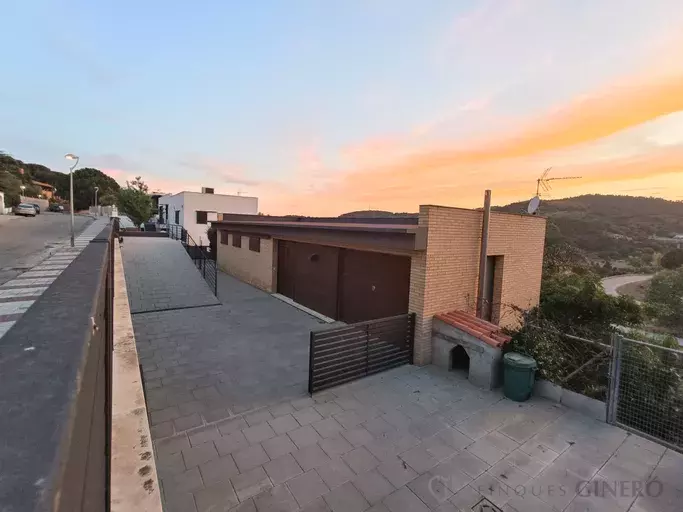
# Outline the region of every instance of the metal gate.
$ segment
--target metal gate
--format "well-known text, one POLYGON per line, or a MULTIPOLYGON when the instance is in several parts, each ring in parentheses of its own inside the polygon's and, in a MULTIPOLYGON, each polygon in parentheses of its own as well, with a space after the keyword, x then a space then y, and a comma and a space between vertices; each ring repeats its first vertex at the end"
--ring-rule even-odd
POLYGON ((415 313, 357 323, 342 327, 320 331, 312 331, 310 336, 309 359, 309 394, 406 364, 412 364, 415 318, 415 313))
POLYGON ((677 451, 683 452, 683 351, 618 336, 613 336, 610 368, 610 385, 607 404, 607 422, 643 436, 677 451))
POLYGON ((198 245, 184 228, 178 225, 169 225, 168 230, 169 237, 181 241, 181 243, 215 296, 217 297, 217 265, 215 260, 208 251, 206 246, 198 245))

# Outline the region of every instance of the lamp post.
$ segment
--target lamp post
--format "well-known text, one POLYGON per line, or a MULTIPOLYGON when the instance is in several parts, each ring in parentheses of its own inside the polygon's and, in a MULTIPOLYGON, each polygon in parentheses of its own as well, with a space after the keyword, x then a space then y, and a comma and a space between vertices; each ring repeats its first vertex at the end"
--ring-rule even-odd
POLYGON ((73 180, 73 171, 78 164, 79 160, 79 157, 71 153, 65 155, 66 159, 75 161, 69 170, 70 180, 70 225, 71 223, 70 230, 71 228, 70 237, 70 246, 73 248, 75 245, 74 220, 74 203, 73 180))
POLYGON ((99 217, 99 212, 97 208, 97 196, 99 188, 98 186, 94 187, 95 196, 95 200, 94 204, 96 213, 99 217))

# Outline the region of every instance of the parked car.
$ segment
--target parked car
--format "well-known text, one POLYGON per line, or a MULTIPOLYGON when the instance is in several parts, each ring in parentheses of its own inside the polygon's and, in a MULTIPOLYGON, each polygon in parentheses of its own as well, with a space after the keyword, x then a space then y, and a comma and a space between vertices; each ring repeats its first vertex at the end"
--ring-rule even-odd
POLYGON ((32 204, 26 203, 21 203, 14 207, 14 215, 29 216, 35 217, 37 213, 35 208, 32 204))
POLYGON ((53 212, 62 212, 64 211, 64 207, 63 206, 56 203, 49 204, 48 211, 53 212))
POLYGON ((41 210, 40 205, 39 205, 35 203, 31 203, 31 205, 35 208, 36 214, 40 214, 41 212, 41 210))

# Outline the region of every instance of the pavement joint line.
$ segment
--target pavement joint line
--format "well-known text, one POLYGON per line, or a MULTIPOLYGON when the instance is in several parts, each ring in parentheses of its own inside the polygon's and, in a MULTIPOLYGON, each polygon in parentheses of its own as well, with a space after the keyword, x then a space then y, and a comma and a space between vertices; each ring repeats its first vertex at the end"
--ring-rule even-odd
POLYGON ((214 304, 194 305, 190 306, 170 307, 172 308, 158 309, 147 310, 141 311, 131 312, 131 315, 145 314, 163 312, 182 310, 191 309, 203 308, 208 307, 213 307, 222 305, 221 301, 214 304))

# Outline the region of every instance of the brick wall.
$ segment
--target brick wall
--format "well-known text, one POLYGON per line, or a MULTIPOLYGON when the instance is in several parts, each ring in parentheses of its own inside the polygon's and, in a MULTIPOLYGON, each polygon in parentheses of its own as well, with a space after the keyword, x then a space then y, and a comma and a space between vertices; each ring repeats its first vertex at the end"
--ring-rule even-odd
MULTIPOLYGON (((480 243, 483 212, 479 211, 437 206, 420 206, 419 225, 428 228, 427 251, 412 257, 411 277, 410 310, 416 313, 415 346, 415 364, 428 364, 431 360, 431 325, 433 315, 455 309, 474 312, 476 308, 480 243)), ((538 303, 540 288, 546 222, 544 218, 513 214, 491 213, 487 255, 503 257, 496 260, 502 263, 494 276, 494 302, 499 302, 494 309, 494 315, 504 327, 517 324, 519 320, 510 305, 528 309, 538 303)))
POLYGON ((243 235, 240 249, 232 246, 233 233, 229 233, 229 244, 221 243, 222 238, 219 233, 218 241, 217 264, 221 270, 239 279, 265 291, 272 293, 275 289, 274 274, 274 240, 262 238, 260 242, 260 252, 250 251, 249 246, 249 237, 243 235))

